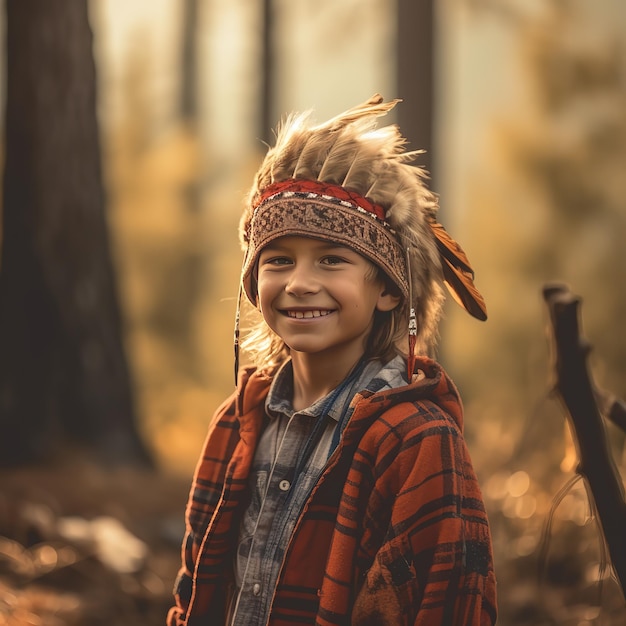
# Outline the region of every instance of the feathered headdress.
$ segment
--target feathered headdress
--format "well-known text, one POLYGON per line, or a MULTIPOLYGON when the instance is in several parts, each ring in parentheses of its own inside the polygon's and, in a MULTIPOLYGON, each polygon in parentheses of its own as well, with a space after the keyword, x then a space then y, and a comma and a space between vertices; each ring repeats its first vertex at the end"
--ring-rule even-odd
POLYGON ((256 303, 255 266, 260 250, 274 239, 286 235, 309 236, 342 243, 356 250, 381 268, 402 295, 402 306, 409 331, 409 380, 413 372, 413 360, 416 346, 426 351, 433 343, 443 300, 440 284, 444 282, 457 301, 472 315, 483 321, 487 318, 485 302, 473 284, 473 271, 462 249, 436 220, 438 205, 436 196, 425 186, 425 171, 411 164, 422 151, 404 151, 406 141, 396 125, 377 127, 377 118, 388 113, 400 100, 385 101, 379 94, 320 125, 311 124, 311 112, 289 115, 278 129, 275 145, 267 153, 256 175, 240 224, 240 238, 245 255, 240 284, 251 302, 256 303))

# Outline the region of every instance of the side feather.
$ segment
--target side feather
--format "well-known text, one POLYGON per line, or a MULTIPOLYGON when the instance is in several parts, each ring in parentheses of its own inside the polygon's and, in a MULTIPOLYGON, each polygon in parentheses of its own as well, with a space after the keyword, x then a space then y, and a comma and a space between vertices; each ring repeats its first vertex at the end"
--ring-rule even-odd
POLYGON ((440 223, 433 220, 428 222, 434 234, 441 259, 444 281, 453 298, 472 316, 482 321, 487 319, 486 305, 483 297, 474 285, 474 272, 465 253, 457 242, 451 237, 440 223))

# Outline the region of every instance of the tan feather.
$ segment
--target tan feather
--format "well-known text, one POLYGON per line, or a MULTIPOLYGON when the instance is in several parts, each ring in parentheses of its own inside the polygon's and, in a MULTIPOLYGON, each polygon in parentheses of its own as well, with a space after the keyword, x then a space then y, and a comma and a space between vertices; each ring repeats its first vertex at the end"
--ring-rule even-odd
POLYGON ((295 118, 285 130, 278 133, 276 146, 271 151, 270 166, 269 171, 263 180, 259 180, 259 187, 262 188, 274 182, 284 180, 291 177, 294 165, 297 161, 299 155, 303 144, 309 136, 309 132, 305 122, 310 114, 304 114, 295 118))
POLYGON ((322 181, 338 184, 344 179, 360 148, 354 140, 354 136, 349 132, 342 132, 340 136, 333 145, 332 149, 327 155, 319 170, 317 178, 322 181))
POLYGON ((320 170, 329 152, 333 147, 339 135, 338 133, 328 134, 320 138, 309 133, 303 143, 300 154, 293 168, 292 178, 313 179, 317 179, 320 170))
POLYGON ((288 116, 279 124, 276 134, 276 141, 275 146, 269 149, 257 173, 249 195, 250 202, 254 200, 259 191, 274 182, 291 177, 291 172, 288 168, 297 160, 302 143, 310 134, 308 120, 312 113, 310 111, 300 114, 292 114, 288 116))
POLYGON ((383 101, 383 97, 379 94, 374 94, 370 99, 345 111, 324 123, 313 128, 314 132, 326 129, 334 131, 356 121, 362 121, 368 118, 382 116, 386 114, 398 104, 401 100, 397 99, 386 102, 383 101))
POLYGON ((394 142, 394 131, 392 127, 386 128, 378 129, 365 133, 361 141, 352 138, 351 143, 357 148, 353 151, 351 160, 344 165, 344 173, 343 180, 339 180, 339 184, 347 188, 355 190, 369 198, 368 192, 381 176, 386 158, 380 155, 386 155, 390 143, 394 142))

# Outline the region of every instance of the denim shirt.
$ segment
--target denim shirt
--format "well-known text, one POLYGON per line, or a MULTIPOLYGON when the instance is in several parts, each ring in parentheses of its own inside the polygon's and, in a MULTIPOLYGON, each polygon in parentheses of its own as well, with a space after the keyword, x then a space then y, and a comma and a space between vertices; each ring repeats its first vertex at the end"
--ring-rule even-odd
POLYGON ((263 625, 268 620, 275 588, 289 540, 301 510, 323 470, 338 438, 336 431, 340 423, 345 426, 351 414, 351 402, 357 392, 366 388, 374 392, 407 384, 402 375, 406 367, 403 357, 397 357, 385 365, 378 361, 369 361, 355 377, 306 409, 294 412, 291 401, 293 390, 293 374, 291 361, 286 362, 275 376, 266 401, 266 412, 270 420, 262 435, 255 454, 250 481, 251 500, 240 525, 238 547, 234 563, 235 583, 236 587, 231 597, 227 623, 231 626, 263 625), (318 420, 324 420, 318 426, 321 430, 308 457, 303 458, 305 443, 310 437, 318 420))

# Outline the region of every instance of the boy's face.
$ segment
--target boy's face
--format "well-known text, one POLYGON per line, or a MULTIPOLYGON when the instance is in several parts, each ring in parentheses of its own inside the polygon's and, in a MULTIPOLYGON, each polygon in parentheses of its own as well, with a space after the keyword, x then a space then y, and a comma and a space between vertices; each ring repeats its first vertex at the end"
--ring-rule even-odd
POLYGON ((367 338, 371 330, 375 310, 391 310, 398 304, 399 298, 389 293, 375 266, 356 252, 344 246, 318 239, 286 236, 275 240, 260 252, 258 264, 258 303, 265 321, 292 351, 327 355, 330 360, 338 357, 356 360, 363 354, 367 338))

